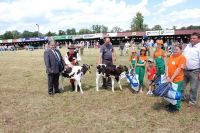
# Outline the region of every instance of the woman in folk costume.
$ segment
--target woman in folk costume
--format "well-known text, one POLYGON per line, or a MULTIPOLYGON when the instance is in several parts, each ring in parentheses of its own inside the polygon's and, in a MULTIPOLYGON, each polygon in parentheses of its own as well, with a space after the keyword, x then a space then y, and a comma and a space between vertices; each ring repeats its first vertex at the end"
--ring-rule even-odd
POLYGON ((145 73, 145 66, 147 58, 146 53, 146 48, 144 47, 143 46, 140 50, 140 55, 137 60, 136 69, 136 74, 140 75, 139 76, 140 90, 139 89, 140 93, 143 91, 143 81, 145 73))
POLYGON ((164 62, 166 55, 165 51, 161 49, 163 44, 163 41, 162 40, 158 40, 156 41, 157 45, 156 50, 153 56, 155 60, 156 68, 157 71, 156 76, 159 76, 165 73, 165 60, 164 62))
POLYGON ((135 71, 137 60, 136 50, 134 48, 131 53, 132 53, 130 60, 130 67, 133 71, 135 74, 135 71))
MULTIPOLYGON (((174 52, 170 57, 168 61, 166 72, 167 76, 167 80, 170 82, 172 82, 178 85, 177 91, 181 92, 182 88, 182 86, 184 78, 184 70, 186 63, 186 59, 184 55, 182 55, 182 46, 180 45, 176 45, 174 48, 174 52)), ((180 110, 181 106, 181 100, 178 100, 176 105, 171 105, 173 104, 168 105, 168 108, 170 112, 176 112, 180 110)))
MULTIPOLYGON (((76 50, 76 47, 73 45, 71 45, 67 48, 70 50, 66 53, 65 58, 65 64, 70 67, 72 68, 73 66, 78 65, 78 63, 81 59, 78 52, 74 51, 76 50)), ((73 89, 75 89, 74 80, 75 79, 70 79, 70 83, 71 83, 73 89)))

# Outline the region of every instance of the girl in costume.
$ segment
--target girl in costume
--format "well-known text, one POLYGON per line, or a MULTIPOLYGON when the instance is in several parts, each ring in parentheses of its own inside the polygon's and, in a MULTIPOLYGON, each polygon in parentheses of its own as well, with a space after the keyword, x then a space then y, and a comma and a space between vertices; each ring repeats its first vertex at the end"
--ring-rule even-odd
POLYGON ((156 41, 157 45, 156 50, 153 56, 155 61, 156 67, 157 72, 156 75, 157 76, 163 75, 165 72, 165 60, 164 62, 165 58, 165 55, 166 57, 165 51, 161 49, 162 45, 163 45, 163 41, 162 40, 158 40, 156 41))
POLYGON ((136 69, 136 75, 137 73, 139 75, 139 79, 138 77, 140 85, 139 92, 142 93, 143 91, 143 81, 145 73, 145 66, 147 58, 146 53, 146 48, 144 47, 143 46, 140 50, 140 54, 137 60, 136 69))

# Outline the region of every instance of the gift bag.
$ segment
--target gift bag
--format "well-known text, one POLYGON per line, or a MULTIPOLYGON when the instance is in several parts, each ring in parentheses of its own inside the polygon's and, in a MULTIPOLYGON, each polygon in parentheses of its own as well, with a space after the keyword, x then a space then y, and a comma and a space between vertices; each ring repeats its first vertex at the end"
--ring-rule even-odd
POLYGON ((182 96, 180 92, 177 91, 178 85, 174 83, 172 83, 172 89, 169 90, 167 94, 164 98, 166 100, 170 103, 174 105, 178 104, 177 103, 177 100, 180 100, 182 96))
POLYGON ((136 74, 132 75, 130 74, 125 75, 127 76, 127 81, 130 85, 132 90, 133 88, 134 91, 138 91, 139 89, 139 82, 138 77, 140 77, 136 74))

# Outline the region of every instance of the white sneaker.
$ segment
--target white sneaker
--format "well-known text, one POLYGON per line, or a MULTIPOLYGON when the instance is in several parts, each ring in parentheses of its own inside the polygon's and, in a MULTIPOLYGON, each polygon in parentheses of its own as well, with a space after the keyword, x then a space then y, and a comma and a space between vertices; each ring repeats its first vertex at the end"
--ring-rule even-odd
POLYGON ((149 90, 147 93, 147 95, 149 95, 151 91, 149 90))

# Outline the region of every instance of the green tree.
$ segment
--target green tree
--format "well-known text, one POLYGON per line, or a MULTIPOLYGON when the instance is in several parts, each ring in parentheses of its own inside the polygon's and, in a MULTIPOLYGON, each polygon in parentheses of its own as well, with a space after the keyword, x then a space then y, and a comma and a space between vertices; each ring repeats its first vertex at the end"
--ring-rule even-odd
POLYGON ((143 15, 139 12, 137 12, 135 17, 132 19, 131 26, 131 31, 143 31, 144 30, 144 26, 143 23, 144 19, 143 15))
POLYGON ((108 27, 104 26, 105 25, 101 25, 101 32, 108 32, 108 27))
POLYGON ((111 32, 115 33, 118 32, 122 32, 122 29, 118 26, 116 26, 112 28, 111 32))
POLYGON ((35 32, 29 32, 33 35, 30 37, 39 37, 43 36, 43 34, 37 31, 33 31, 35 32))
POLYGON ((22 38, 24 38, 33 37, 33 33, 26 30, 22 33, 22 38))
POLYGON ((189 30, 200 29, 200 26, 195 26, 191 25, 186 28, 187 29, 189 30))
POLYGON ((92 31, 93 33, 97 33, 108 32, 108 27, 107 27, 103 25, 97 25, 99 24, 95 25, 92 25, 92 31))
POLYGON ((144 24, 143 27, 144 32, 145 31, 150 30, 150 29, 147 24, 144 24))
POLYGON ((54 33, 51 33, 53 32, 49 31, 44 35, 47 36, 56 36, 58 34, 54 33))
POLYGON ((20 38, 21 37, 21 33, 19 31, 15 30, 12 31, 12 32, 14 39, 20 38))
POLYGON ((186 30, 186 27, 182 27, 179 29, 183 30, 186 30))
POLYGON ((7 31, 3 34, 2 38, 5 39, 14 39, 14 37, 11 31, 7 31))
POLYGON ((89 34, 93 32, 88 29, 80 29, 78 33, 82 35, 83 34, 89 34))
POLYGON ((59 30, 58 33, 58 35, 66 35, 65 31, 61 30, 59 30))
POLYGON ((162 30, 162 27, 159 25, 154 25, 152 28, 152 30, 162 30))
POLYGON ((67 29, 66 31, 67 35, 76 35, 76 29, 74 28, 70 29, 67 29))
POLYGON ((95 33, 101 33, 101 25, 92 25, 92 32, 95 33))

